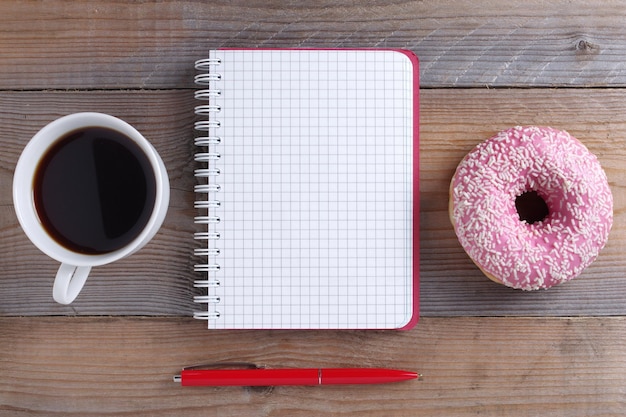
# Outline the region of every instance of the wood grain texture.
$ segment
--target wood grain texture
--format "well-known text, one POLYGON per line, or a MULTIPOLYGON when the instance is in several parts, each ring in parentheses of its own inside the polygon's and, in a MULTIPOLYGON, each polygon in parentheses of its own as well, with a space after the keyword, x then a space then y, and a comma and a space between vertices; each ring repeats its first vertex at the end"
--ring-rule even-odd
POLYGON ((0 154, 0 270, 2 281, 0 288, 0 315, 75 314, 156 314, 191 315, 193 259, 190 255, 196 243, 191 239, 194 231, 193 187, 195 180, 193 176, 193 93, 188 91, 128 91, 68 92, 6 92, 0 96, 0 123, 3 127, 2 150, 0 154), (79 111, 99 111, 120 117, 136 127, 155 147, 164 161, 170 180, 171 193, 169 209, 162 228, 148 245, 130 257, 110 265, 93 269, 81 300, 70 306, 58 306, 50 297, 53 279, 58 263, 46 257, 29 241, 17 223, 12 200, 12 185, 13 171, 23 147, 37 131, 47 123, 63 115, 79 111))
POLYGON ((364 416, 561 416, 578 417, 623 416, 626 412, 626 362, 623 356, 626 318, 584 319, 548 319, 480 318, 426 319, 412 332, 244 331, 239 332, 221 331, 209 332, 193 319, 66 318, 2 318, 0 324, 0 415, 5 416, 201 416, 298 416, 321 415, 364 416), (417 370, 423 374, 423 380, 387 385, 333 387, 217 388, 181 388, 172 382, 172 377, 183 366, 209 361, 248 361, 276 367, 336 366, 388 366, 417 370))
POLYGON ((401 0, 291 2, 287 1, 166 1, 156 2, 29 0, 0 2, 0 316, 0 416, 300 416, 321 415, 368 416, 620 417, 626 415, 626 261, 623 256, 626 249, 626 88, 626 5, 623 1, 401 0), (210 47, 402 47, 416 51, 421 63, 421 322, 410 332, 358 331, 207 331, 204 323, 188 318, 193 309, 193 192, 193 61, 204 57, 210 47), (458 162, 473 146, 502 129, 520 124, 548 125, 570 131, 596 153, 605 169, 615 198, 615 219, 609 242, 596 262, 574 281, 547 291, 521 293, 487 281, 462 250, 447 219, 448 184, 458 162), (95 269, 83 292, 70 307, 52 302, 52 278, 57 266, 29 242, 17 224, 11 197, 12 174, 21 149, 39 128, 61 115, 84 110, 107 112, 130 122, 153 143, 165 161, 172 187, 172 198, 164 226, 149 245, 124 261, 95 269), (182 366, 217 361, 247 361, 276 367, 335 366, 388 366, 423 372, 424 380, 383 386, 182 389, 170 379, 182 366), (560 318, 510 316, 603 316, 560 318))
POLYGON ((623 255, 626 245, 626 202, 624 188, 626 173, 623 168, 626 155, 626 124, 621 116, 626 113, 626 93, 620 89, 439 89, 422 91, 421 104, 420 184, 421 188, 421 271, 422 311, 424 315, 545 315, 624 315, 624 299, 626 295, 626 266, 623 255), (596 155, 606 172, 614 198, 614 224, 607 244, 596 261, 577 278, 567 283, 549 290, 526 293, 510 289, 487 280, 464 253, 456 238, 448 217, 448 197, 449 183, 458 163, 477 144, 498 132, 516 125, 546 125, 566 130, 579 139, 596 155))
MULTIPOLYGON (((626 180, 626 124, 619 115, 626 114, 626 93, 620 89, 428 89, 421 92, 421 231, 421 315, 426 316, 516 316, 608 316, 625 314, 626 282, 626 261, 622 255, 626 248, 626 201, 624 187, 626 180), (447 217, 448 185, 457 164, 472 147, 500 130, 518 124, 540 124, 568 130, 586 144, 599 158, 607 173, 615 200, 614 224, 608 243, 597 260, 578 279, 546 291, 527 293, 497 285, 484 277, 462 250, 447 217)), ((6 92, 0 96, 0 123, 5 127, 4 150, 0 155, 0 249, 4 255, 0 260, 0 315, 190 315, 194 308, 192 283, 196 277, 192 267, 196 260, 191 253, 197 242, 192 241, 193 189, 193 100, 191 91, 164 90, 153 91, 6 92), (163 228, 148 246, 123 261, 95 269, 83 292, 71 306, 60 306, 51 299, 52 281, 57 265, 34 247, 19 228, 11 200, 12 171, 23 147, 32 135, 47 122, 61 115, 81 110, 97 110, 114 114, 132 123, 154 143, 165 161, 173 187, 170 208, 163 228)))
POLYGON ((402 47, 415 51, 422 62, 422 85, 426 87, 479 86, 626 86, 626 27, 623 23, 626 4, 617 0, 597 2, 560 0, 551 2, 537 0, 518 2, 513 0, 373 1, 362 3, 350 1, 293 2, 253 0, 245 2, 217 1, 121 2, 113 0, 69 2, 55 0, 45 1, 0 2, 0 89, 101 88, 172 88, 191 87, 192 69, 187 64, 205 56, 208 47, 402 47))

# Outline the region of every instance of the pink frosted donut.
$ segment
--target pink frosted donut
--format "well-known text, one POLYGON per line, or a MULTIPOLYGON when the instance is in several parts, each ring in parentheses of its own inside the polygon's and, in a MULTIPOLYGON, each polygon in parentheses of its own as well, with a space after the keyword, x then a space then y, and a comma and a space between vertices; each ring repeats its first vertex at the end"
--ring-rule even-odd
POLYGON ((546 127, 516 127, 502 132, 475 147, 459 164, 451 181, 449 213, 460 243, 474 263, 492 280, 510 287, 526 290, 548 288, 576 277, 593 262, 607 241, 613 218, 613 200, 606 176, 597 159, 584 145, 566 132, 546 127))

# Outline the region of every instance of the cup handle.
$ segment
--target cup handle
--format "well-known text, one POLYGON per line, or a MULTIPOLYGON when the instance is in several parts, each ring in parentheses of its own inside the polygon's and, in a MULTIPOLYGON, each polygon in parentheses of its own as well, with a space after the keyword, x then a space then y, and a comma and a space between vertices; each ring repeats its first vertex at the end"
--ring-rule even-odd
POLYGON ((78 296, 86 281, 90 271, 91 267, 87 266, 75 266, 63 263, 57 272, 53 287, 53 297, 56 302, 66 305, 71 303, 78 296))

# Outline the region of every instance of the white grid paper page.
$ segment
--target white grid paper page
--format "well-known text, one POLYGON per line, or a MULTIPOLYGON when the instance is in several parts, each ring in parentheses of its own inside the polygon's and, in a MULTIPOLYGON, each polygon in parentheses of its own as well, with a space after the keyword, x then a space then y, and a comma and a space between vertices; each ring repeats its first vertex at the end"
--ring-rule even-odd
POLYGON ((221 207, 211 210, 220 217, 220 222, 208 228, 221 234, 215 244, 221 251, 214 259, 221 269, 213 273, 221 283, 208 291, 221 301, 208 309, 219 311, 219 318, 208 323, 213 328, 398 328, 406 324, 413 315, 412 215, 413 201, 413 93, 412 64, 404 54, 392 51, 276 50, 212 50, 210 57, 219 57, 222 63, 214 69, 222 78, 216 84, 221 92, 218 102, 222 110, 213 117, 222 124, 216 131, 222 142, 215 147, 221 156, 218 163, 220 191, 214 194, 221 207))

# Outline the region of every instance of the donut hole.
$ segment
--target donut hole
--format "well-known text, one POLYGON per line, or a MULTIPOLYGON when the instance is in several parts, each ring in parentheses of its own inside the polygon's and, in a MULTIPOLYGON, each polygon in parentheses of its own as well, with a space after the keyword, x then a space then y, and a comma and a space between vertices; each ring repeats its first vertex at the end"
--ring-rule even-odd
POLYGON ((544 199, 534 190, 524 192, 515 198, 515 206, 521 222, 522 220, 530 224, 540 222, 548 216, 549 212, 548 206, 544 199))

